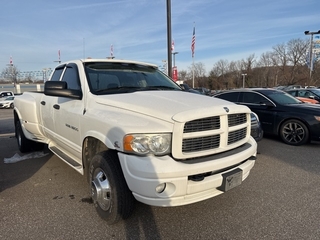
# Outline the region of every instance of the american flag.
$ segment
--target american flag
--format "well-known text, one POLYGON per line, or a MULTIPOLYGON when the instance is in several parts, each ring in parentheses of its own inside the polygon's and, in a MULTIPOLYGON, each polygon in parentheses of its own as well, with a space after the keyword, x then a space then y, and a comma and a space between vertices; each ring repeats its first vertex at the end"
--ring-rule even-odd
POLYGON ((172 53, 174 50, 174 40, 172 40, 171 51, 172 53))
POLYGON ((195 28, 194 26, 193 31, 192 42, 191 43, 192 57, 194 57, 195 45, 195 28))

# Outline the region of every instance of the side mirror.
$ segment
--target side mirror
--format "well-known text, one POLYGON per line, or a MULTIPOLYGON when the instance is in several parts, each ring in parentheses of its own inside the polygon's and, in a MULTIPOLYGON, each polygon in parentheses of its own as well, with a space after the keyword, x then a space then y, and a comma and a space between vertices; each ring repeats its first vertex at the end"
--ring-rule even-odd
POLYGON ((80 90, 71 89, 67 89, 67 82, 63 81, 46 81, 44 87, 44 94, 48 96, 64 97, 69 98, 81 100, 82 98, 82 91, 80 90))

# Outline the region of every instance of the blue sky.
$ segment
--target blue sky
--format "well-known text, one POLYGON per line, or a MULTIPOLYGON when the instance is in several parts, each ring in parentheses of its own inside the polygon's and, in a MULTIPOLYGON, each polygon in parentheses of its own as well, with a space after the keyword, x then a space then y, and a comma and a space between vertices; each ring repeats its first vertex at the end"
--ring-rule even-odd
MULTIPOLYGON (((166 0, 94 0, 86 1, 80 0, 56 1, 42 0, 7 0, 1 2, 0 13, 0 71, 6 67, 11 55, 14 63, 20 71, 40 71, 44 68, 54 68, 57 64, 59 49, 62 62, 86 57, 103 58, 110 56, 110 47, 112 43, 115 58, 143 61, 161 65, 163 60, 167 59, 167 22, 166 0)), ((191 48, 190 50, 193 27, 195 22, 196 33, 195 62, 203 62, 208 73, 215 63, 221 59, 230 61, 244 59, 253 53, 258 58, 260 54, 272 50, 273 46, 298 38, 311 38, 304 35, 304 30, 315 31, 320 30, 320 0, 314 0, 217 0, 171 0, 172 37, 175 43, 175 51, 179 52, 174 59, 178 70, 186 70, 192 65, 191 48)))

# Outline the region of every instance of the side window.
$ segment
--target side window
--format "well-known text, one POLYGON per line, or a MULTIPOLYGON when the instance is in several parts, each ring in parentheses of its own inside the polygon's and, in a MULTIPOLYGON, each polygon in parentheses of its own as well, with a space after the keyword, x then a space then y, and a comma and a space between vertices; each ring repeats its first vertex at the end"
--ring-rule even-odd
POLYGON ((64 69, 64 67, 60 67, 62 68, 56 68, 54 72, 51 77, 51 80, 54 81, 59 81, 62 73, 64 69))
POLYGON ((246 103, 257 104, 268 103, 269 101, 264 97, 256 93, 250 92, 244 92, 243 95, 243 102, 246 103))
POLYGON ((313 95, 308 91, 305 91, 304 97, 308 98, 313 95))
POLYGON ((3 97, 13 96, 13 93, 11 92, 2 92, 0 97, 2 98, 3 97))
POLYGON ((217 98, 223 99, 231 102, 238 102, 238 97, 240 93, 238 92, 231 92, 227 93, 224 93, 217 96, 217 98))
MULTIPOLYGON (((304 91, 298 91, 298 92, 297 96, 300 97, 304 97, 305 93, 304 91)), ((296 95, 295 94, 295 96, 296 96, 296 95)))
POLYGON ((76 65, 74 64, 69 64, 66 68, 66 69, 61 80, 67 82, 67 85, 68 89, 79 90, 81 89, 80 84, 79 76, 78 71, 78 69, 76 65))

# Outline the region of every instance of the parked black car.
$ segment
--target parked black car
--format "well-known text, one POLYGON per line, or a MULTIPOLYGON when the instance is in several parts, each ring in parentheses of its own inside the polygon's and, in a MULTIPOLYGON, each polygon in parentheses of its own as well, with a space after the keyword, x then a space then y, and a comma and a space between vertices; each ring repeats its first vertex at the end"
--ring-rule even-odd
POLYGON ((256 113, 251 112, 251 136, 256 140, 254 141, 259 142, 263 137, 263 132, 260 121, 259 122, 259 118, 256 113))
POLYGON ((212 96, 211 91, 212 90, 202 87, 196 87, 198 88, 193 88, 196 90, 200 92, 201 94, 209 96, 212 96))
POLYGON ((200 92, 188 86, 190 85, 184 83, 179 85, 181 86, 180 87, 185 91, 193 93, 202 94, 200 92))
POLYGON ((261 88, 257 88, 255 89, 242 89, 226 91, 219 93, 213 96, 215 97, 223 99, 248 106, 251 110, 257 114, 260 120, 264 133, 269 134, 274 134, 280 136, 283 141, 287 144, 294 145, 303 145, 311 140, 320 141, 320 106, 316 104, 310 104, 304 103, 287 93, 281 90, 261 88))

